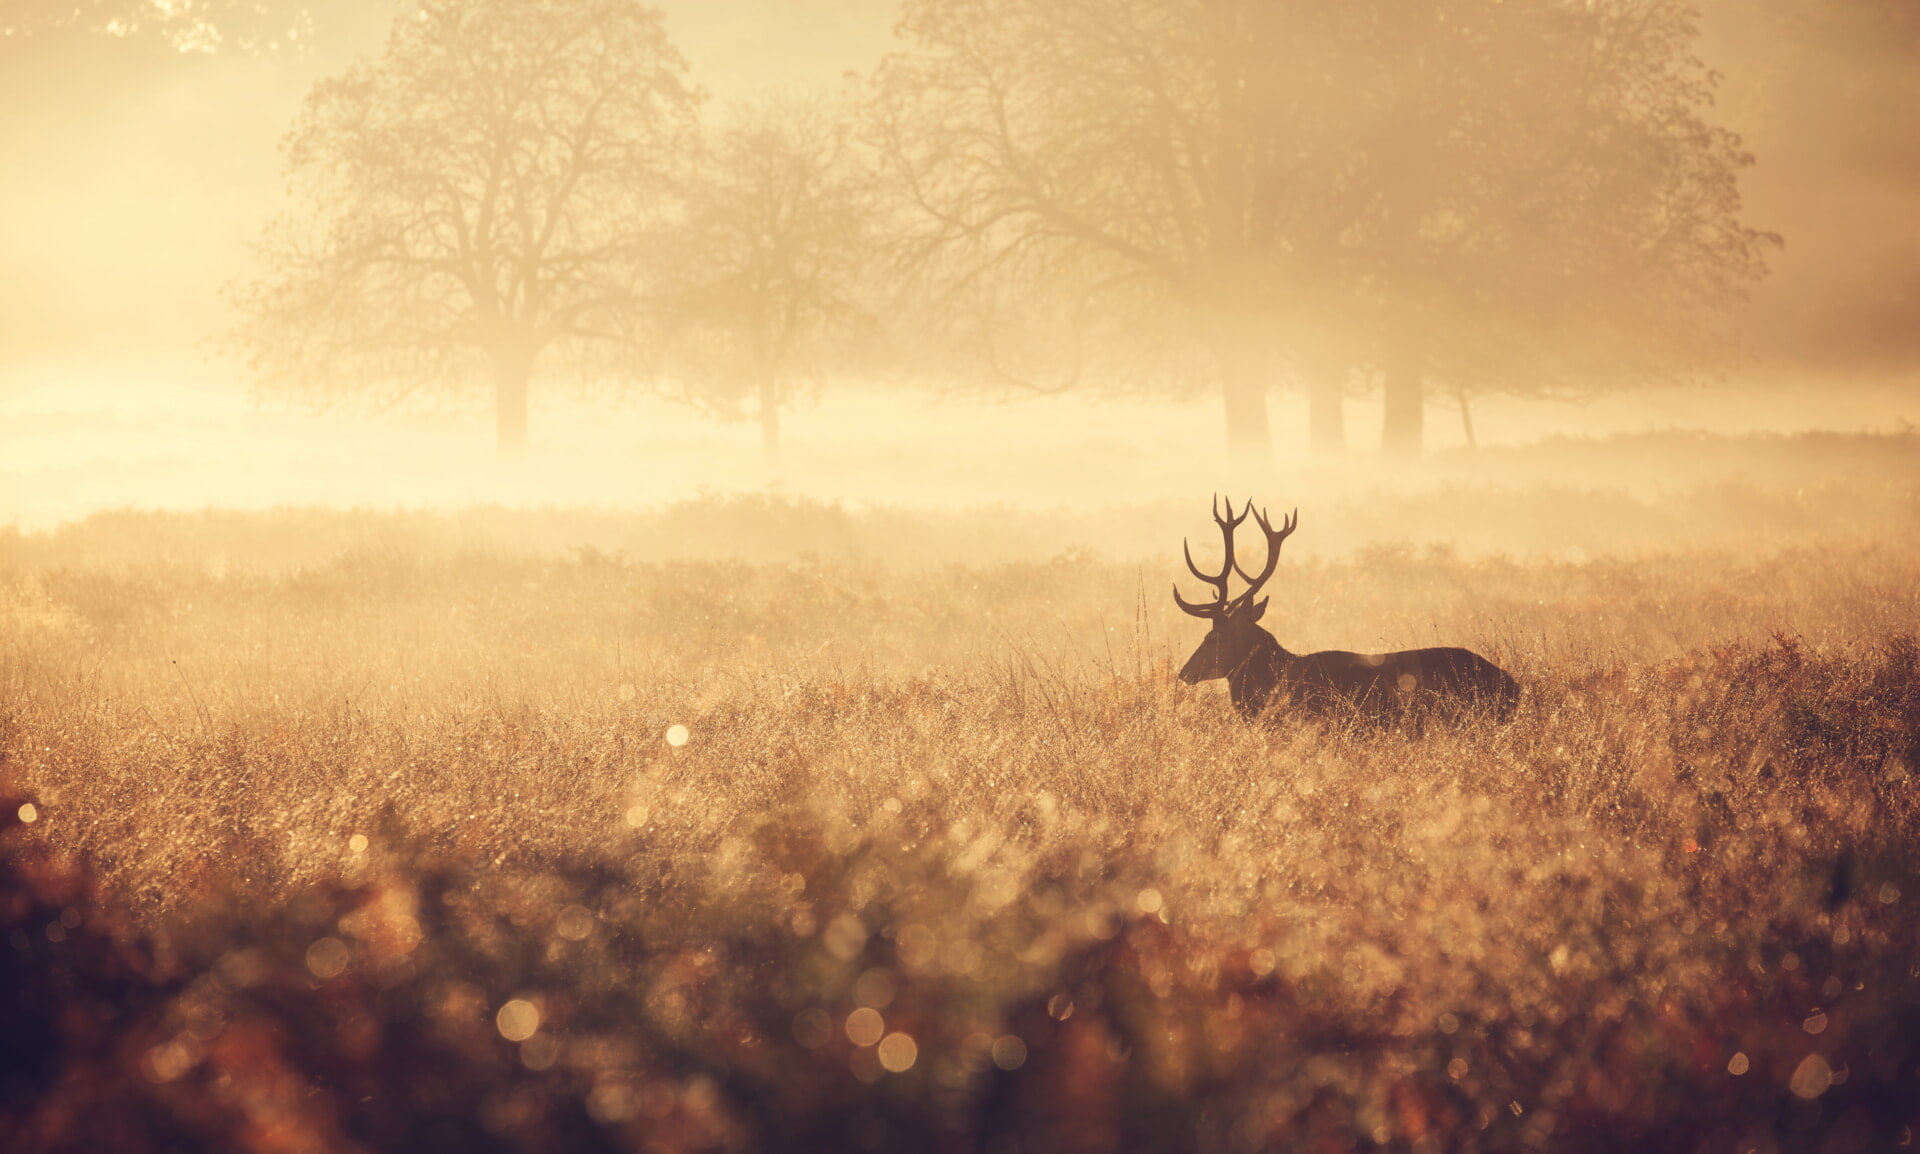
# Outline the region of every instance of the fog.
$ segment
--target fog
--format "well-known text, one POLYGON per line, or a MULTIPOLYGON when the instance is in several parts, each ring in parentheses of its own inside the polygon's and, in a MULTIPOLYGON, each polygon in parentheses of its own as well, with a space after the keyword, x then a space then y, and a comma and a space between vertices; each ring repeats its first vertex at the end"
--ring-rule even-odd
POLYGON ((1920 1119, 1920 969, 1920 21, 1916 0, 655 0, 193 0, 0 1, 0 1151, 1256 1151, 1857 1151, 1909 1146, 1920 1119))
MULTIPOLYGON (((266 387, 233 348, 239 294, 264 276, 260 245, 299 193, 280 147, 315 84, 381 52, 390 8, 347 5, 301 48, 177 52, 161 35, 113 36, 45 26, 0 39, 0 364, 0 522, 37 530, 113 508, 648 506, 719 492, 761 490, 862 506, 1108 507, 1204 496, 1232 476, 1217 385, 1176 380, 1188 362, 1130 318, 1159 299, 1117 299, 1092 358, 1061 370, 1057 327, 1006 342, 1041 384, 1082 386, 1037 398, 995 372, 971 372, 976 332, 914 330, 897 359, 817 370, 783 407, 779 464, 768 463, 750 397, 692 406, 554 357, 535 371, 524 460, 499 460, 486 387, 425 392, 399 400, 313 396, 266 387)), ((1251 474, 1276 499, 1321 485, 1405 490, 1470 481, 1597 484, 1603 479, 1557 475, 1552 451, 1501 473, 1492 455, 1552 438, 1609 438, 1685 429, 1715 435, 1901 431, 1920 412, 1920 348, 1911 319, 1920 303, 1920 168, 1915 148, 1914 39, 1901 13, 1784 2, 1751 10, 1710 4, 1696 49, 1725 76, 1705 117, 1738 133, 1755 162, 1738 172, 1740 222, 1785 241, 1761 252, 1769 270, 1715 332, 1713 354, 1644 369, 1586 353, 1585 347, 1636 344, 1633 309, 1593 331, 1554 318, 1537 352, 1483 374, 1494 384, 1472 396, 1470 435, 1446 370, 1431 369, 1423 405, 1425 463, 1379 466, 1386 353, 1345 313, 1309 312, 1311 334, 1285 338, 1323 357, 1326 331, 1342 330, 1344 453, 1317 452, 1305 374, 1284 354, 1264 380, 1275 472, 1251 474)), ((860 100, 886 55, 912 46, 893 35, 896 6, 876 0, 790 4, 732 1, 666 4, 666 31, 704 97, 704 121, 768 92, 860 100)), ((1628 453, 1614 484, 1641 493, 1701 481, 1681 458, 1667 477, 1628 453)), ((1053 263, 1059 298, 1093 271, 1053 263)), ((1509 355, 1454 347, 1449 334, 1433 361, 1509 355)), ((1322 295, 1312 278, 1286 285, 1289 297, 1322 295)))

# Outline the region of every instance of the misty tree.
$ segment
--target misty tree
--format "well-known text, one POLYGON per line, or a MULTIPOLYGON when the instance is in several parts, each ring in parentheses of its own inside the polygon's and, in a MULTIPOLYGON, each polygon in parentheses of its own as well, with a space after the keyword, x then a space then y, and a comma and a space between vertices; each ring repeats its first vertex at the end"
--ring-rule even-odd
POLYGON ((1348 80, 1365 101, 1340 119, 1351 149, 1347 175, 1357 213, 1344 231, 1345 296, 1385 390, 1384 450, 1405 454, 1421 447, 1426 385, 1439 381, 1464 409, 1475 392, 1504 391, 1525 396, 1566 395, 1658 379, 1712 359, 1714 339, 1765 269, 1764 251, 1777 240, 1742 223, 1738 174, 1752 162, 1735 134, 1709 122, 1716 77, 1692 55, 1697 33, 1692 9, 1677 0, 1599 0, 1574 6, 1555 0, 1448 0, 1394 11, 1394 19, 1364 29, 1348 56, 1348 80))
POLYGON ((529 389, 538 362, 551 350, 633 342, 642 331, 649 280, 675 207, 674 173, 693 147, 696 99, 658 13, 630 0, 427 0, 417 14, 397 21, 383 57, 316 86, 286 144, 289 170, 304 207, 279 223, 262 248, 269 275, 244 291, 242 341, 265 384, 324 398, 355 394, 391 401, 425 389, 491 384, 501 452, 518 454, 526 445, 529 389))
POLYGON ((1429 377, 1457 390, 1566 388, 1671 363, 1761 274, 1765 236, 1739 224, 1737 172, 1749 162, 1734 136, 1708 123, 1713 76, 1691 56, 1695 27, 1682 0, 1442 0, 1420 6, 1369 0, 1335 4, 1234 0, 910 0, 901 29, 914 45, 881 70, 880 124, 892 170, 921 221, 906 251, 942 277, 952 318, 980 317, 981 345, 998 351, 994 330, 1062 317, 1053 334, 1074 379, 1085 376, 1076 351, 1092 346, 1110 358, 1096 375, 1111 381, 1146 363, 1217 379, 1237 458, 1270 457, 1265 390, 1284 373, 1308 386, 1316 445, 1338 445, 1345 380, 1358 367, 1385 380, 1390 448, 1417 447, 1429 377))
POLYGON ((1145 370, 1163 381, 1212 379, 1220 389, 1230 447, 1241 461, 1272 457, 1266 394, 1275 334, 1261 288, 1283 256, 1273 247, 1261 188, 1275 173, 1257 110, 1276 74, 1266 47, 1277 7, 1244 1, 1167 0, 908 0, 899 30, 913 47, 887 60, 878 77, 878 129, 892 181, 916 213, 898 248, 907 264, 929 271, 937 295, 933 314, 963 326, 1000 377, 1024 376, 1011 362, 1022 346, 1044 350, 1051 341, 1074 351, 1067 378, 1117 380, 1145 370))
POLYGON ((736 109, 710 140, 685 189, 686 214, 666 295, 676 373, 686 400, 729 414, 751 401, 769 464, 779 462, 782 412, 823 370, 850 365, 871 335, 870 313, 860 297, 873 252, 874 208, 871 173, 854 148, 851 117, 827 102, 782 93, 736 109))

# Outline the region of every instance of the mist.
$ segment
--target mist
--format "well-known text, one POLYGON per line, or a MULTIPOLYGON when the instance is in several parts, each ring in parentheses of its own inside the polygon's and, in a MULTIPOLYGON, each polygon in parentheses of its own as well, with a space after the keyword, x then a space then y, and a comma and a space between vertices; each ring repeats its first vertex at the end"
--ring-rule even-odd
MULTIPOLYGON (((6 416, 5 517, 24 527, 48 526, 101 509, 335 504, 453 508, 473 503, 647 505, 703 492, 760 490, 861 504, 1096 506, 1171 499, 1216 487, 1229 470, 1205 367, 1168 339, 1209 323, 1201 316, 1159 329, 1149 300, 1114 298, 1105 336, 1034 309, 981 362, 979 336, 935 315, 888 335, 890 359, 809 367, 791 406, 778 469, 756 452, 750 398, 688 406, 673 379, 699 367, 543 365, 533 397, 529 460, 506 469, 490 458, 484 391, 411 389, 367 403, 344 391, 322 398, 265 388, 231 344, 238 290, 261 276, 261 243, 293 190, 280 147, 314 84, 382 51, 389 9, 349 5, 298 41, 186 51, 160 32, 110 36, 79 27, 21 28, 0 43, 7 93, 0 134, 11 163, 0 185, 0 409, 6 416), (1062 348, 1104 343, 1105 361, 1062 348)), ((1909 324, 1920 253, 1910 225, 1920 180, 1911 152, 1911 41, 1898 12, 1781 3, 1755 15, 1709 6, 1696 49, 1725 76, 1705 117, 1736 132, 1755 162, 1739 173, 1738 219, 1785 241, 1702 348, 1646 364, 1612 363, 1573 348, 1596 337, 1549 325, 1543 351, 1488 370, 1430 370, 1423 445, 1457 479, 1468 446, 1512 448, 1544 439, 1691 430, 1727 437, 1804 431, 1893 432, 1912 420, 1918 351, 1909 324), (1454 378, 1475 388, 1462 415, 1454 378)), ((710 122, 769 93, 860 100, 859 84, 912 45, 896 36, 893 6, 877 3, 667 5, 665 27, 710 122)), ((1383 354, 1343 314, 1293 308, 1310 326, 1267 372, 1273 463, 1285 477, 1335 476, 1366 485, 1380 439, 1383 354), (1339 452, 1314 433, 1314 376, 1339 378, 1339 452)), ((1064 278, 1041 299, 1069 296, 1082 270, 1055 262, 1036 274, 1064 278)), ((1630 329, 1606 343, 1666 342, 1630 329)), ((1432 357, 1507 355, 1465 348, 1432 357)))
POLYGON ((0 1140, 7 1154, 926 1151, 977 1154, 1306 1150, 1589 1154, 1898 1149, 1920 1128, 1920 323, 1920 21, 1910 0, 277 0, 17 0, 0 7, 0 1140))

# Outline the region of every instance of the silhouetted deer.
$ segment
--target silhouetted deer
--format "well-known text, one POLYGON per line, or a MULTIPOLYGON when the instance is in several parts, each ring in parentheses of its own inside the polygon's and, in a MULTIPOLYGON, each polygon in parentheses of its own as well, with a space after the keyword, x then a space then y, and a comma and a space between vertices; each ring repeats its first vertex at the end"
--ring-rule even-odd
POLYGON ((1218 576, 1202 572, 1183 541, 1186 562, 1194 576, 1216 588, 1213 604, 1194 605, 1182 598, 1176 582, 1173 595, 1182 611, 1212 622, 1212 629, 1178 674, 1186 684, 1225 677, 1234 706, 1248 720, 1258 716, 1278 692, 1282 702, 1319 717, 1356 716, 1373 720, 1394 720, 1423 713, 1435 707, 1483 706, 1503 720, 1510 715, 1520 687, 1506 672, 1471 651, 1459 648, 1431 648, 1372 655, 1333 651, 1296 655, 1286 651, 1268 631, 1258 625, 1270 602, 1255 599, 1276 570, 1282 545, 1298 526, 1298 510, 1276 532, 1263 511, 1255 512, 1251 502, 1235 517, 1230 497, 1223 518, 1216 499, 1213 515, 1223 534, 1225 558, 1218 576), (1235 563, 1235 531, 1252 513, 1266 537, 1268 554, 1259 577, 1250 577, 1235 563), (1229 597, 1229 581, 1236 575, 1250 586, 1240 595, 1229 597))

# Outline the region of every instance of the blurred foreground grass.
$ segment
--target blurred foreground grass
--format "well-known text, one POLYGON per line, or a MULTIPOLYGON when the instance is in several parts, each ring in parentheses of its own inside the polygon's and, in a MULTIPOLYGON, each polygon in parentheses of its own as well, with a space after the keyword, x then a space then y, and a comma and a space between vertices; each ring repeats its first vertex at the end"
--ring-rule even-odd
MULTIPOLYGON (((1719 533, 1570 557, 1373 545, 1283 564, 1269 625, 1294 649, 1467 644, 1513 670, 1530 692, 1513 725, 1410 735, 1235 722, 1217 686, 1180 687, 1169 672, 1199 635, 1166 598, 1180 526, 1143 561, 1087 550, 976 560, 798 549, 786 559, 659 558, 526 515, 531 538, 475 540, 456 518, 331 514, 114 518, 8 542, 0 552, 1 989, 0 1149, 34 1150, 1880 1150, 1908 1142, 1920 1120, 1920 804, 1920 551, 1901 517, 1826 519, 1816 493, 1772 498, 1778 524, 1816 527, 1769 542, 1759 515, 1719 533)), ((949 549, 994 538, 993 515, 936 524, 804 506, 791 509, 884 543, 890 518, 949 549)), ((764 500, 668 511, 723 545, 783 510, 764 500)), ((1553 521, 1556 495, 1517 496, 1529 520, 1553 521)))

